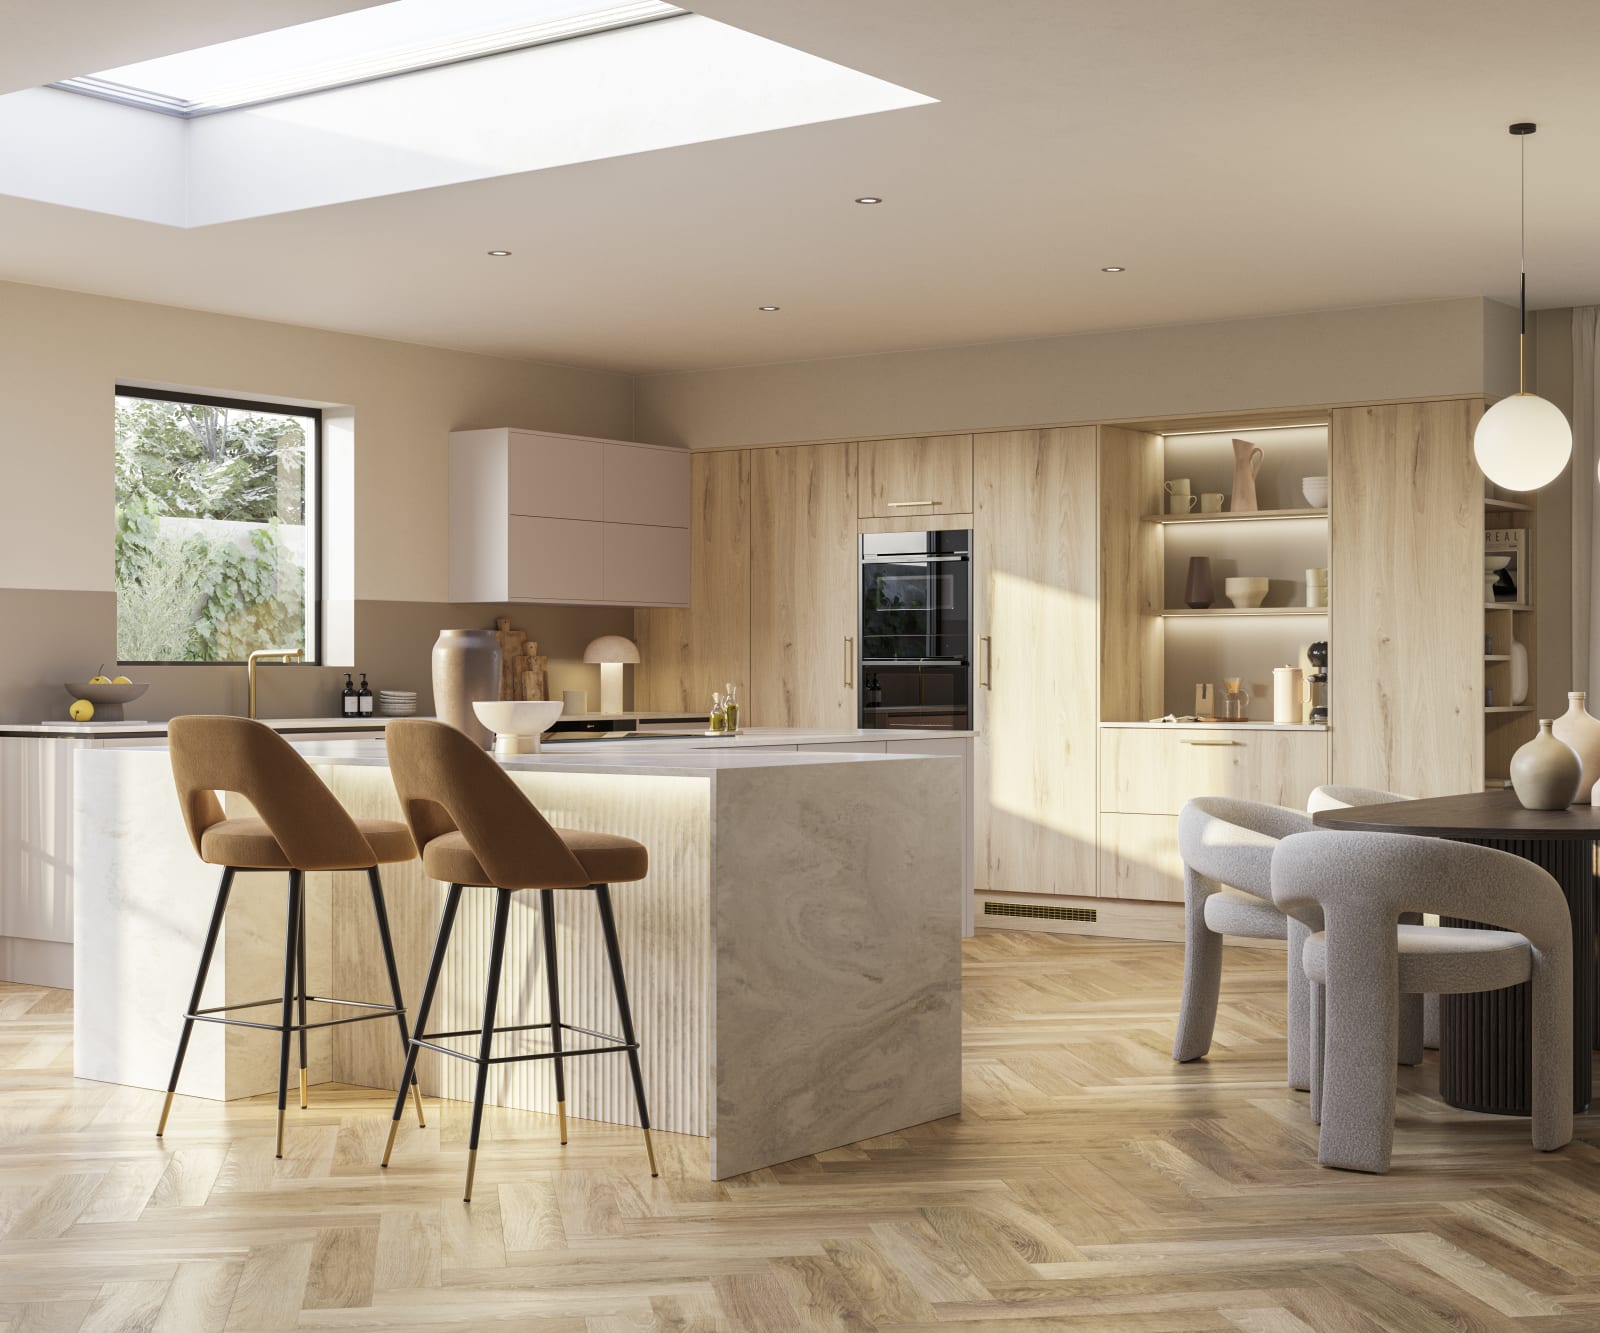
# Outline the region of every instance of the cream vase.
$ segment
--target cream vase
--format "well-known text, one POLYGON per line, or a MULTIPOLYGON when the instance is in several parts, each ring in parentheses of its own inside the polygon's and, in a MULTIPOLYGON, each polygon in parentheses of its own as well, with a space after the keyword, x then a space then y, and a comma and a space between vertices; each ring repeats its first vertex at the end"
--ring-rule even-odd
POLYGON ((1576 799, 1584 768, 1575 751, 1552 734, 1552 721, 1540 720, 1540 734, 1515 751, 1510 763, 1510 778, 1513 790, 1524 808, 1536 810, 1557 810, 1566 808, 1576 799))
POLYGON ((1589 802, 1598 777, 1600 777, 1600 723, 1586 710, 1586 692, 1577 691, 1568 693, 1569 705, 1568 711, 1553 723, 1552 732, 1555 738, 1570 746, 1578 756, 1582 766, 1582 775, 1576 801, 1589 802))

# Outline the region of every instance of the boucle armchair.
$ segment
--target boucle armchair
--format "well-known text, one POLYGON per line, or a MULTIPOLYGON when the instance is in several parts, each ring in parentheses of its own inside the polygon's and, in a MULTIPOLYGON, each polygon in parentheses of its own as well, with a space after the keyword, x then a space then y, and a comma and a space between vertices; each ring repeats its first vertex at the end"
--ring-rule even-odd
MULTIPOLYGON (((1209 1051, 1213 1038, 1221 980, 1222 938, 1227 935, 1269 939, 1288 939, 1289 922, 1271 898, 1271 862, 1280 839, 1312 829, 1309 816, 1293 809, 1223 797, 1197 797, 1185 803, 1179 815, 1179 846, 1185 869, 1186 945, 1183 990, 1173 1058, 1181 1063, 1199 1059, 1209 1051)), ((1293 950, 1288 971, 1288 1083, 1301 1090, 1310 1086, 1309 986, 1293 950)))
POLYGON ((1572 942, 1569 910, 1557 882, 1546 871, 1512 854, 1470 844, 1404 835, 1325 831, 1283 839, 1274 854, 1271 874, 1273 898, 1279 908, 1308 924, 1322 923, 1305 942, 1301 960, 1313 991, 1311 1034, 1314 1107, 1320 1098, 1319 1162, 1325 1166, 1376 1173, 1388 1171, 1393 1146, 1399 994, 1404 993, 1471 993, 1531 982, 1532 1040, 1532 1137, 1535 1148, 1549 1152, 1572 1140, 1572 942), (1500 929, 1484 930, 1401 925, 1402 914, 1427 912, 1482 922, 1500 929))

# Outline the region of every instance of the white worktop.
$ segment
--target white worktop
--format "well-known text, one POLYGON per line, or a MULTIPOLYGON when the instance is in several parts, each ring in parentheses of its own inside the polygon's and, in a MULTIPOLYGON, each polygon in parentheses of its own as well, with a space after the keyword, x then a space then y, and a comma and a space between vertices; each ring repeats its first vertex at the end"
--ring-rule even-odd
MULTIPOLYGON (((35 724, 0 722, 0 736, 25 736, 71 738, 117 738, 165 737, 168 723, 130 720, 121 722, 97 722, 48 721, 35 724)), ((349 719, 339 717, 283 718, 260 719, 269 727, 284 733, 321 731, 380 731, 392 718, 380 716, 349 719)))
POLYGON ((1187 729, 1222 730, 1290 731, 1307 731, 1326 732, 1329 728, 1327 723, 1302 723, 1280 724, 1263 721, 1232 722, 1195 720, 1186 722, 1144 721, 1125 722, 1103 721, 1098 725, 1104 729, 1118 728, 1129 729, 1176 730, 1187 729))

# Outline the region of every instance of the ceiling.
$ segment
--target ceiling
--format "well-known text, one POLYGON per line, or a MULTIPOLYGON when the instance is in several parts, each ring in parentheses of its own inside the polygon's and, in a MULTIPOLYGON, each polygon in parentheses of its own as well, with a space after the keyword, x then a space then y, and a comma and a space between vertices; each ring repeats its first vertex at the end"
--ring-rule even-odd
MULTIPOLYGON (((1541 122, 1528 147, 1530 302, 1535 308, 1600 302, 1600 252, 1591 241, 1600 188, 1587 154, 1600 135, 1599 6, 1590 1, 1384 0, 1099 0, 871 0, 701 0, 696 11, 933 96, 933 105, 188 231, 0 197, 0 278, 507 355, 644 372, 800 359, 1337 307, 1484 295, 1516 301, 1517 147, 1504 128, 1515 119, 1541 122)), ((52 4, 0 4, 0 90, 26 87, 269 26, 357 6, 333 0, 166 0, 136 7, 114 0, 52 4)))

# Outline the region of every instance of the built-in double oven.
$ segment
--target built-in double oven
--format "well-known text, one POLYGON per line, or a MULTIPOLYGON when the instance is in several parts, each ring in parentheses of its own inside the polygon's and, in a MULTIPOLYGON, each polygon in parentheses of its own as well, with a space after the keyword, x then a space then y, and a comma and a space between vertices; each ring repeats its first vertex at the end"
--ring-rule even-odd
POLYGON ((865 728, 971 729, 973 628, 971 530, 863 534, 860 539, 860 725, 865 728))

